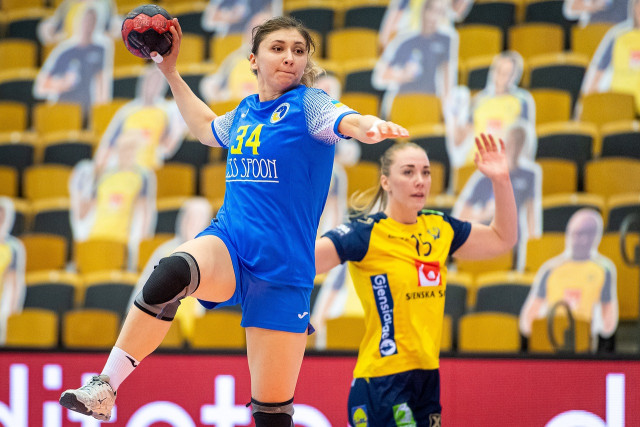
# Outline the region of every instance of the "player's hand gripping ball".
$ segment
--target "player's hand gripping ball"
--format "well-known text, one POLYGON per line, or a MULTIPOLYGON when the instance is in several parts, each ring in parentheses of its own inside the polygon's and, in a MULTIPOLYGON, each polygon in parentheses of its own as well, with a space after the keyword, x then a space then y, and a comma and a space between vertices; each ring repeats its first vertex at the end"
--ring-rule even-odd
POLYGON ((170 29, 173 25, 172 18, 166 10, 154 4, 148 4, 137 7, 127 14, 123 22, 121 30, 122 37, 127 49, 136 56, 143 58, 150 59, 150 53, 154 51, 161 55, 168 53, 171 48, 172 42, 172 36, 170 29))

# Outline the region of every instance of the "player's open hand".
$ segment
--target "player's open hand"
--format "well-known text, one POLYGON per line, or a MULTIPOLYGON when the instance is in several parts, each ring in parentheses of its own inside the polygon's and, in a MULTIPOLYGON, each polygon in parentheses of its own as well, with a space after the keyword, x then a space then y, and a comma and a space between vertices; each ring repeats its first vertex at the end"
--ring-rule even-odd
POLYGON ((484 133, 474 139, 478 150, 475 155, 475 162, 479 170, 491 180, 498 178, 504 178, 509 176, 509 172, 505 152, 505 145, 503 140, 499 138, 499 148, 492 135, 486 135, 484 133))
POLYGON ((172 19, 173 24, 169 30, 172 35, 172 43, 170 51, 162 57, 159 53, 155 51, 151 52, 150 55, 152 60, 157 63, 158 68, 165 74, 169 72, 173 72, 176 68, 176 64, 181 42, 182 32, 180 25, 177 18, 172 19))
POLYGON ((377 120, 366 130, 365 134, 368 140, 362 142, 372 143, 376 143, 388 138, 403 138, 409 136, 409 132, 403 127, 393 122, 381 120, 377 120))

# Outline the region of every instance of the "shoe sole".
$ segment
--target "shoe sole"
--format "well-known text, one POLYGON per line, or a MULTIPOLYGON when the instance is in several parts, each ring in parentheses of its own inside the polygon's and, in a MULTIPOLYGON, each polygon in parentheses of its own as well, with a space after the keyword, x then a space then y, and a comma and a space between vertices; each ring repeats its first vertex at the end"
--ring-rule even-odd
POLYGON ((76 396, 72 393, 63 393, 59 400, 60 405, 68 409, 85 415, 94 417, 96 419, 104 421, 109 421, 110 417, 106 417, 102 414, 95 413, 87 408, 83 403, 78 400, 76 396))

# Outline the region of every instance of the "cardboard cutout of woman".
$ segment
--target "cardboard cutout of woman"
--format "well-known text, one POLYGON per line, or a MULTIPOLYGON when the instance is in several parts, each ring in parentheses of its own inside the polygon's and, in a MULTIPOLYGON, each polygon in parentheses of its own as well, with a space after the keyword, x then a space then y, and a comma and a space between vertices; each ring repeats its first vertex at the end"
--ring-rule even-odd
MULTIPOLYGON (((525 266, 527 242, 529 238, 539 237, 542 233, 542 172, 541 167, 523 155, 528 139, 529 124, 521 120, 511 125, 506 135, 505 144, 506 155, 518 213, 518 242, 514 250, 516 254, 514 258, 516 269, 522 271, 525 266)), ((453 215, 463 220, 489 224, 494 217, 495 209, 495 202, 491 182, 477 170, 466 183, 453 209, 453 215)))
POLYGON ((85 116, 87 118, 93 104, 110 102, 112 95, 113 41, 105 35, 103 30, 106 17, 99 7, 91 4, 78 12, 73 29, 73 35, 56 46, 45 61, 34 83, 34 97, 55 103, 59 102, 76 103, 81 105, 85 116))
POLYGON ((538 271, 529 295, 522 309, 520 317, 520 329, 524 336, 531 335, 531 326, 534 319, 545 317, 552 306, 560 301, 566 302, 575 318, 590 321, 594 347, 597 343, 597 337, 609 338, 614 334, 618 323, 618 306, 616 268, 614 262, 597 252, 603 230, 603 221, 601 215, 593 209, 581 209, 572 215, 567 226, 565 251, 542 265, 538 271))
POLYGON ((166 159, 171 157, 180 147, 187 132, 187 128, 175 102, 164 99, 168 86, 162 74, 154 65, 149 65, 139 77, 136 89, 137 93, 135 98, 121 107, 115 114, 102 137, 94 158, 98 175, 102 171, 117 164, 117 151, 116 142, 121 135, 132 132, 141 136, 135 158, 137 165, 145 169, 155 170, 161 167, 166 159))
POLYGON ((26 293, 25 276, 26 256, 25 248, 20 240, 9 234, 12 228, 15 220, 15 211, 13 203, 11 199, 7 197, 0 197, 0 344, 4 344, 6 339, 6 333, 7 321, 10 315, 21 312, 22 310, 26 293))
MULTIPOLYGON (((526 90, 518 87, 523 71, 523 60, 520 54, 514 51, 505 51, 495 56, 489 71, 486 86, 472 98, 468 109, 461 105, 457 105, 458 110, 468 110, 469 114, 465 122, 455 127, 455 131, 452 136, 453 140, 449 145, 452 154, 451 159, 453 166, 457 167, 473 163, 476 150, 473 140, 474 136, 482 133, 491 134, 498 138, 506 138, 506 133, 510 126, 519 121, 527 126, 528 144, 525 148, 524 155, 533 161, 537 148, 537 138, 535 132, 535 103, 530 93, 526 90)), ((459 98, 456 103, 464 104, 464 98, 459 98)))
POLYGON ((635 98, 636 113, 640 115, 640 0, 628 0, 628 18, 623 22, 612 27, 603 38, 591 62, 584 78, 582 90, 584 94, 611 91, 632 94, 635 98))

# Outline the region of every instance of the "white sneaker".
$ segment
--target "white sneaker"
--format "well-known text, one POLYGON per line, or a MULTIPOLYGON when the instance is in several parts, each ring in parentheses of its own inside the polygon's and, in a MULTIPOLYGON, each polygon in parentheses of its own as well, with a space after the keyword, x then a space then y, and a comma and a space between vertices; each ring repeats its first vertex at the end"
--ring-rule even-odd
POLYGON ((59 399, 59 403, 64 407, 82 414, 92 416, 96 419, 104 421, 109 421, 111 416, 111 411, 115 403, 116 393, 109 383, 109 377, 105 375, 93 376, 91 380, 86 384, 78 389, 72 389, 64 391, 59 399))

